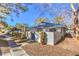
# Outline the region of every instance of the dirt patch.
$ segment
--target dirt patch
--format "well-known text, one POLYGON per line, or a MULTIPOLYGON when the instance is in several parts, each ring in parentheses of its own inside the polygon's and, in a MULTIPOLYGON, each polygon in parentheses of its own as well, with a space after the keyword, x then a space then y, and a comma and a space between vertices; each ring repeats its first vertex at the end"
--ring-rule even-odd
POLYGON ((78 40, 75 38, 65 38, 65 40, 57 45, 56 46, 60 48, 63 48, 67 50, 74 51, 75 56, 76 55, 79 55, 79 40, 78 40))
POLYGON ((23 46, 23 48, 26 52, 28 54, 31 56, 69 56, 74 55, 74 52, 60 48, 53 46, 47 45, 43 45, 36 43, 32 43, 34 44, 30 44, 23 46))

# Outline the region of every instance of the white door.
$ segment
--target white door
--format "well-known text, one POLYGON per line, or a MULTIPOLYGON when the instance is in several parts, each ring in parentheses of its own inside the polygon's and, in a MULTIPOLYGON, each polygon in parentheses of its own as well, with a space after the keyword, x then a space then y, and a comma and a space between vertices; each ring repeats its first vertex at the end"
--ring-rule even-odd
POLYGON ((50 45, 54 45, 54 33, 52 32, 46 32, 47 34, 47 44, 50 45))

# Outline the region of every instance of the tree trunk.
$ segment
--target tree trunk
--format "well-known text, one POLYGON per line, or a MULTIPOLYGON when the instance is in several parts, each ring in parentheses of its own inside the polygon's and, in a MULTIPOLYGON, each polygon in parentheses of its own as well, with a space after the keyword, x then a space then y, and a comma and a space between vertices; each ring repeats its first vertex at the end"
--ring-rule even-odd
POLYGON ((74 25, 78 25, 78 11, 76 12, 74 12, 74 25))
POLYGON ((76 29, 78 26, 78 11, 77 11, 75 12, 74 13, 74 33, 75 35, 77 30, 76 29))

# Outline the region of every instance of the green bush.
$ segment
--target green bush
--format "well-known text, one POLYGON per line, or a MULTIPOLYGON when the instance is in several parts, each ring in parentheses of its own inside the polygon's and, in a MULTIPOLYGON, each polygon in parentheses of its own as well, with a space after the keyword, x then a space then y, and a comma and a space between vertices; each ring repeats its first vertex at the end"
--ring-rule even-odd
POLYGON ((42 45, 46 45, 47 43, 47 34, 44 32, 42 32, 40 33, 41 37, 41 43, 42 45))

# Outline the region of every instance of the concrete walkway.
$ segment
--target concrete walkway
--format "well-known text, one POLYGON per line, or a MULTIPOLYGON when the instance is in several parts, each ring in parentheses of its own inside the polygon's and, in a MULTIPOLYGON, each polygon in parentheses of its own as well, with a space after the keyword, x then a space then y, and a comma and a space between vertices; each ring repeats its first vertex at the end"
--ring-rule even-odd
MULTIPOLYGON (((27 46, 27 43, 22 43, 22 46, 15 47, 11 48, 13 47, 6 47, 9 48, 10 52, 5 52, 7 53, 2 52, 2 56, 30 56, 24 51, 25 50, 21 47, 26 44, 27 46)), ((12 38, 7 38, 5 39, 10 40, 12 38)), ((1 50, 3 51, 2 48, 1 50)), ((9 43, 9 42, 8 41, 8 43, 9 43)))
POLYGON ((20 47, 16 47, 14 48, 10 48, 10 52, 12 56, 30 56, 20 47))
POLYGON ((8 52, 4 53, 6 52, 2 52, 2 56, 29 56, 21 47, 17 47, 11 48, 9 47, 10 52, 8 52))

